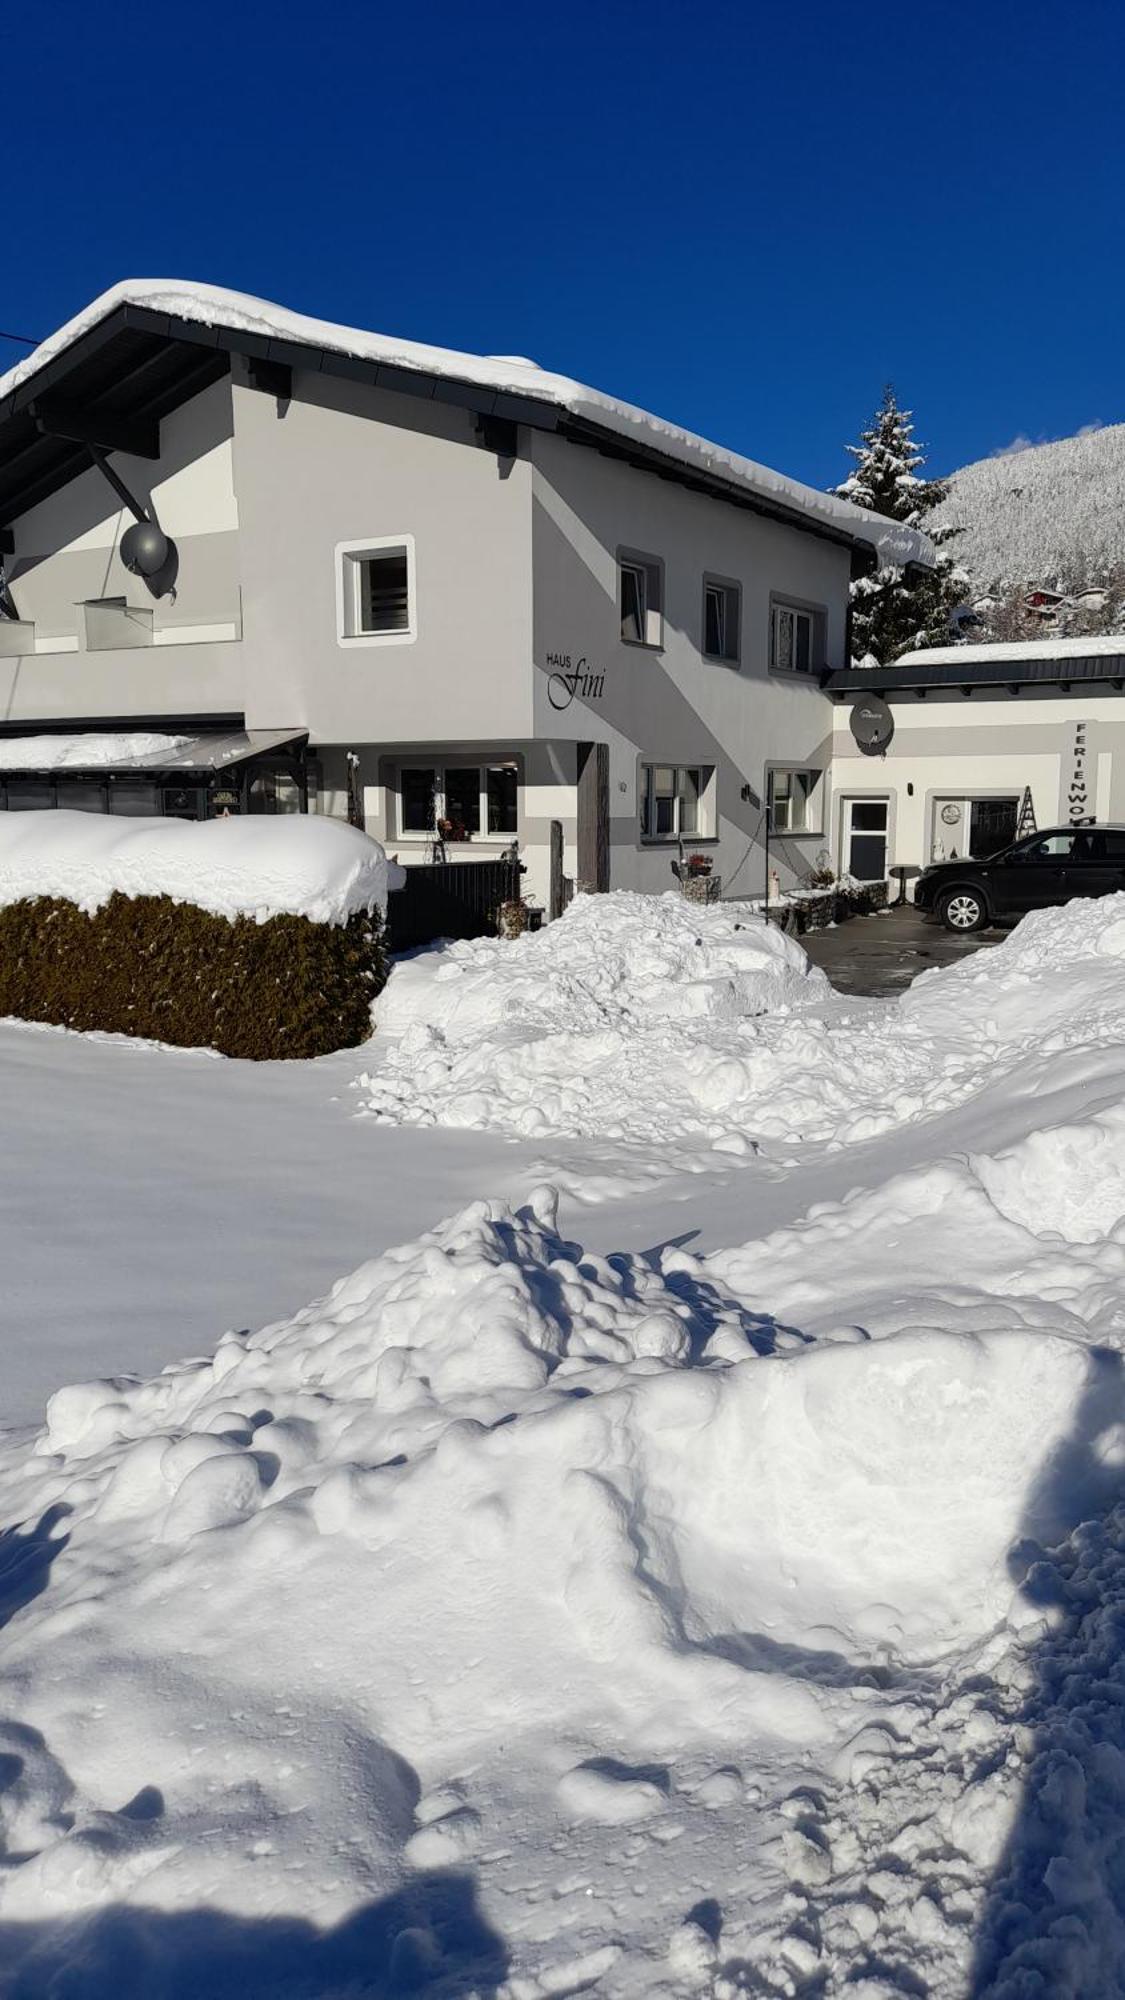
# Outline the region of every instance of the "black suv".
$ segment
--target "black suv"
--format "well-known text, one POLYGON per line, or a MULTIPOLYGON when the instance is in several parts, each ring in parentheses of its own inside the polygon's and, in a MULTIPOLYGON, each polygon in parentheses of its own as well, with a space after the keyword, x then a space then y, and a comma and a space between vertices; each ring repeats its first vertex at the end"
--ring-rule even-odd
POLYGON ((1097 897, 1125 889, 1125 825, 1082 825, 1049 830, 1024 838, 988 857, 944 861, 926 868, 915 882, 915 906, 934 913, 947 928, 964 934, 1004 920, 1015 920, 1031 910, 1067 902, 1076 897, 1097 897))

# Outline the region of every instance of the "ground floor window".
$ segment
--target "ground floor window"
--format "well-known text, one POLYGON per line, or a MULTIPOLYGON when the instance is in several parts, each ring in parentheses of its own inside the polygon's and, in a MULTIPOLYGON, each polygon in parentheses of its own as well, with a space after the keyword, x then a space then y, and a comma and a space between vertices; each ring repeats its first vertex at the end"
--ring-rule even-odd
POLYGON ((710 797, 714 768, 703 766, 668 766, 655 764, 642 767, 642 831, 645 838, 657 840, 707 836, 714 832, 710 797))
POLYGON ((823 771, 812 769, 775 768, 768 773, 768 793, 771 828, 776 833, 819 834, 822 830, 823 809, 822 805, 823 771))
POLYGON ((0 810, 25 811, 60 809, 101 814, 148 817, 161 815, 162 807, 161 791, 155 781, 128 778, 102 779, 81 776, 29 778, 11 776, 0 781, 0 810))
POLYGON ((513 761, 486 763, 436 762, 402 765, 398 775, 398 831, 403 837, 440 838, 448 842, 463 842, 482 837, 496 839, 515 837, 518 830, 518 770, 513 761))

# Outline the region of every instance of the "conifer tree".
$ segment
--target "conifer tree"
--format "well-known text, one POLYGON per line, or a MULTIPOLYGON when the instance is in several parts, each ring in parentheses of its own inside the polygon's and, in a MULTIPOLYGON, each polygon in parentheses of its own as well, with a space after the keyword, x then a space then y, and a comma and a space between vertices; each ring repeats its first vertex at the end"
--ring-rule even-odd
POLYGON ((969 580, 945 545, 962 530, 931 525, 926 518, 947 498, 948 481, 920 478, 926 455, 914 439, 912 413, 899 407, 893 386, 888 385, 870 426, 861 433, 861 443, 846 447, 856 464, 846 480, 832 491, 839 497, 927 535, 938 551, 935 568, 890 566, 852 582, 852 652, 857 662, 869 658, 888 665, 906 650, 951 643, 956 637, 949 620, 965 599, 969 580))

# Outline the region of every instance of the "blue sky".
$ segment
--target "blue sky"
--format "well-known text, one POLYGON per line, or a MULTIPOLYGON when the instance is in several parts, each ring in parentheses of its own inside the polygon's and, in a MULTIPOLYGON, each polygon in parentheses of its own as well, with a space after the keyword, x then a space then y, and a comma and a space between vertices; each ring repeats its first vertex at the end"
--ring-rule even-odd
MULTIPOLYGON (((843 448, 892 378, 942 471, 1009 443, 1125 419, 1122 96, 1125 25, 1116 4, 955 3, 939 9, 719 0, 522 0, 414 0, 406 7, 327 0, 318 9, 194 0, 191 8, 38 0, 6 95, 3 129, 5 220, 0 326, 41 336, 121 275, 199 277, 329 317, 480 352, 522 353, 645 406, 820 486, 845 474, 843 448)), ((22 350, 0 344, 0 366, 22 350)))

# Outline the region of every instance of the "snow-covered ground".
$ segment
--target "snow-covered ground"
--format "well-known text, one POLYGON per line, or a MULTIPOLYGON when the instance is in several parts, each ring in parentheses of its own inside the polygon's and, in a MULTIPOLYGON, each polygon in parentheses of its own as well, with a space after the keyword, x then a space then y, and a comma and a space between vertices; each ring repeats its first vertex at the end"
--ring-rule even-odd
POLYGON ((1125 1376, 1125 897, 1031 917, 1006 943, 881 1004, 833 997, 796 947, 748 918, 612 897, 517 945, 456 947, 395 970, 373 1044, 317 1064, 261 1066, 5 1025, 1 1032, 8 1372, 22 1421, 39 1385, 55 1389, 44 1430, 0 1450, 0 1994, 167 1994, 700 1995, 1112 1995, 1125 1987, 1119 1853, 1125 1826, 1125 1376))

